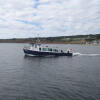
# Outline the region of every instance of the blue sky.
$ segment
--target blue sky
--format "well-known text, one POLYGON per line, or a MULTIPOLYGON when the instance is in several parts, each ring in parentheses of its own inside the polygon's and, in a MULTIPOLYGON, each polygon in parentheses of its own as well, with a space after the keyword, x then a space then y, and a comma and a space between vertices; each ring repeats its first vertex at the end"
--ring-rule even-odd
POLYGON ((100 0, 0 0, 0 38, 19 38, 32 37, 36 37, 38 33, 39 35, 39 36, 43 37, 54 36, 63 36, 83 34, 99 34, 100 32, 100 0))

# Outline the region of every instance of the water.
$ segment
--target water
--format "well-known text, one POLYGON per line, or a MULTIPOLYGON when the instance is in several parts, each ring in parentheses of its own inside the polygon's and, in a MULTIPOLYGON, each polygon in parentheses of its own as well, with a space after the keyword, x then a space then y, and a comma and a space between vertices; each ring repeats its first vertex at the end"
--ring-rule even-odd
POLYGON ((73 48, 74 52, 74 56, 72 57, 25 57, 23 51, 22 52, 23 46, 25 44, 9 44, 4 43, 0 44, 0 100, 100 100, 100 46, 95 46, 75 45, 54 45, 52 46, 57 46, 61 48, 66 50, 69 46, 69 48, 73 48))

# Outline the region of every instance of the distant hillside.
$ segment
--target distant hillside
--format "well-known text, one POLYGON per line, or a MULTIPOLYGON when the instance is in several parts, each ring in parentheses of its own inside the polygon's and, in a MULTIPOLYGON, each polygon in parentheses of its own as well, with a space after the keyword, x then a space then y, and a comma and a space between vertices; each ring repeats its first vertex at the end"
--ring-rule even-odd
MULTIPOLYGON (((42 38, 44 37, 40 38, 42 37, 39 38, 41 43, 70 43, 75 44, 73 43, 77 44, 81 44, 79 43, 84 44, 87 42, 91 42, 95 40, 98 40, 99 42, 100 38, 100 34, 93 35, 91 34, 89 35, 82 35, 68 36, 64 36, 54 37, 50 37, 42 38)), ((14 38, 12 39, 0 39, 0 43, 23 43, 36 42, 37 38, 26 38, 22 39, 24 38, 16 39, 18 38, 14 38)))

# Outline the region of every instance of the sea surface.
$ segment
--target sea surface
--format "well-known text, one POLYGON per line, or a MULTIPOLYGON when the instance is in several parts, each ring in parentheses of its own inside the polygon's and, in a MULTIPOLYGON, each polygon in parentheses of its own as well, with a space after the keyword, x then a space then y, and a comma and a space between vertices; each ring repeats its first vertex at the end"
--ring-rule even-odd
POLYGON ((62 48, 62 49, 67 50, 68 48, 72 48, 74 52, 74 56, 72 57, 32 57, 24 56, 23 50, 24 44, 10 43, 0 43, 0 100, 100 100, 100 46, 77 45, 68 45, 58 44, 52 45, 48 44, 51 46, 62 48))

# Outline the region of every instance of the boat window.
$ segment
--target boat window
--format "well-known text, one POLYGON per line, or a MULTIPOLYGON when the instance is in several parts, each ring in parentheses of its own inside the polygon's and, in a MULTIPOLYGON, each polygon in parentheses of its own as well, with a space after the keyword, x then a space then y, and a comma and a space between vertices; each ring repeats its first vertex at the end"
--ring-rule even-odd
POLYGON ((55 49, 52 50, 55 51, 55 49))
POLYGON ((58 52, 57 48, 56 51, 57 52, 58 52))
POLYGON ((47 51, 47 48, 42 48, 43 51, 47 51))
POLYGON ((57 49, 53 49, 54 52, 58 52, 58 50, 57 49))
POLYGON ((48 51, 52 51, 52 48, 48 48, 48 51))
POLYGON ((50 48, 50 51, 52 51, 52 48, 50 48))
POLYGON ((34 44, 30 44, 33 46, 34 46, 34 44))

